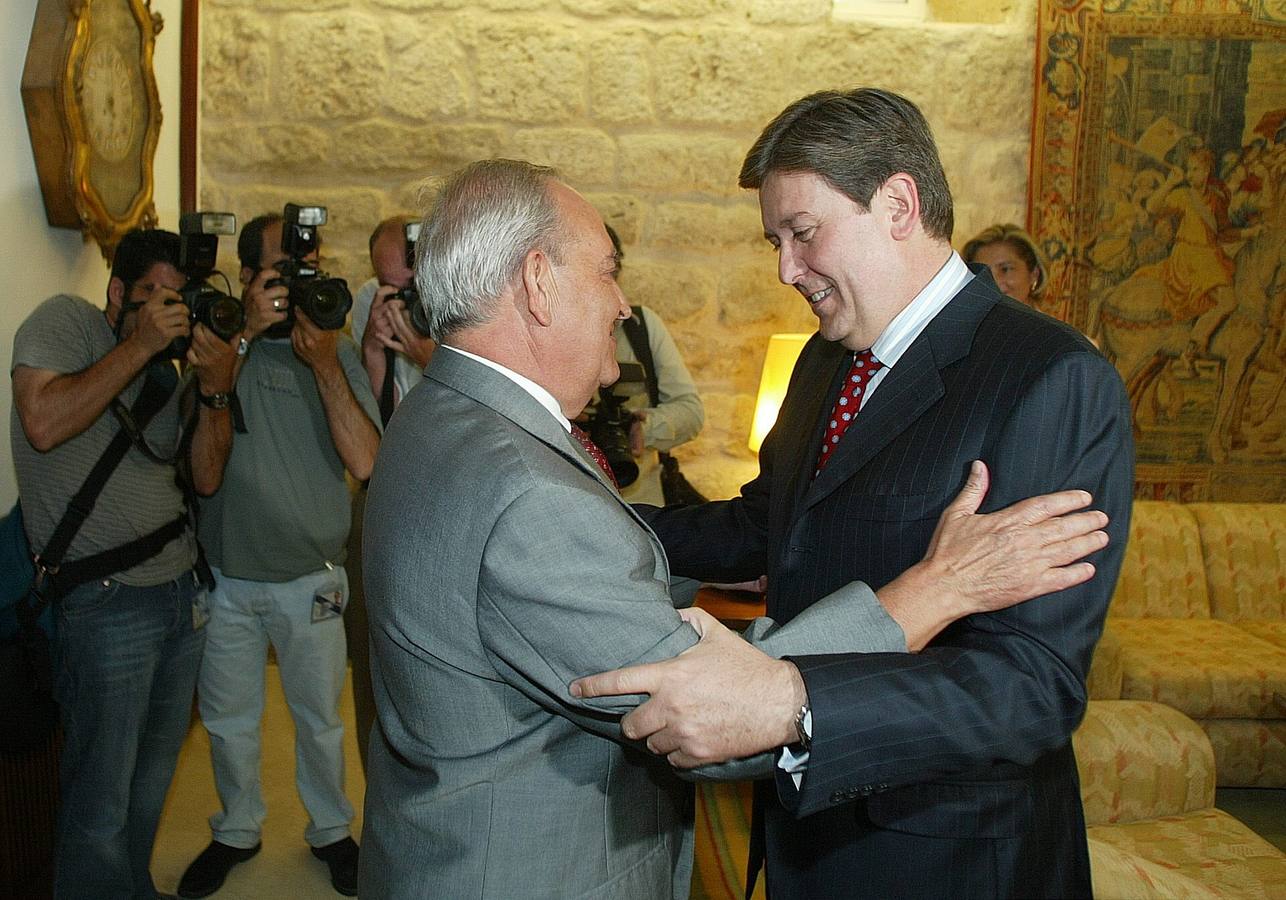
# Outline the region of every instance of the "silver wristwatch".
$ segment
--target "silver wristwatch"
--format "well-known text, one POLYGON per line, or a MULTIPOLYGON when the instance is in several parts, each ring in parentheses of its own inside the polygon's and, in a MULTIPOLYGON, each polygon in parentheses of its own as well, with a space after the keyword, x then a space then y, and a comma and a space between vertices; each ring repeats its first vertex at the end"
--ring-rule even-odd
POLYGON ((809 749, 811 744, 811 737, 806 726, 806 721, 810 716, 810 705, 806 703, 799 708, 795 716, 794 723, 798 744, 805 750, 809 749))

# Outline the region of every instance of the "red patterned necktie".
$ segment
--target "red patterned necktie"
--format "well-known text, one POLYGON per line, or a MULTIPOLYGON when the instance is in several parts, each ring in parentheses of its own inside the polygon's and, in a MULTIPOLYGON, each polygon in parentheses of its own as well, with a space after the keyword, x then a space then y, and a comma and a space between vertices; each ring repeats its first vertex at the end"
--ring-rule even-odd
POLYGON ((592 440, 587 433, 573 422, 571 428, 571 433, 601 469, 614 487, 619 487, 606 455, 592 440))
POLYGON ((884 365, 867 349, 856 353, 853 363, 846 377, 830 417, 815 468, 814 478, 820 473, 834 453, 836 447, 858 413, 863 395, 871 379, 884 365))

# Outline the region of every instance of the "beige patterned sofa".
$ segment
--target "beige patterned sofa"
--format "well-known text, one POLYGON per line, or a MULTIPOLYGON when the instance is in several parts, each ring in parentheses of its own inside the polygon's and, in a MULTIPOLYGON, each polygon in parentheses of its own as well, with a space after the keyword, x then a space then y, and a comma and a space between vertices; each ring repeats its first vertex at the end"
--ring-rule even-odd
POLYGON ((1157 701, 1178 709, 1197 722, 1211 739, 1219 785, 1286 787, 1286 504, 1178 503, 1136 501, 1125 561, 1090 679, 1090 697, 1157 701))
POLYGON ((1090 847, 1094 895, 1099 898, 1130 900, 1137 898, 1286 898, 1286 855, 1230 815, 1214 808, 1215 760, 1209 739, 1192 720, 1168 706, 1146 701, 1108 700, 1091 702, 1074 738, 1090 847))
MULTIPOLYGON (((1188 717, 1165 705, 1147 701, 1099 700, 1089 702, 1086 716, 1074 736, 1089 843, 1094 896, 1100 900, 1194 900, 1198 898, 1286 898, 1286 855, 1228 814, 1214 808, 1215 776, 1214 754, 1206 734, 1188 717)), ((751 802, 749 782, 697 785, 696 861, 692 900, 739 900, 744 894, 751 802)), ((763 900, 763 882, 761 878, 754 898, 763 900)))

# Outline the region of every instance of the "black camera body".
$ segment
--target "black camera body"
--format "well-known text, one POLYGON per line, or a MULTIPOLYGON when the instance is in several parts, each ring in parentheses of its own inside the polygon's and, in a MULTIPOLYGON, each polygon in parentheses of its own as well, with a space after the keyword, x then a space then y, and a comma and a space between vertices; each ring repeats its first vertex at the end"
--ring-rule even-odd
POLYGON ((596 445, 603 451, 619 487, 628 487, 638 479, 639 468, 631 451, 629 434, 633 421, 632 413, 625 408, 625 404, 633 392, 621 394, 613 390, 617 386, 624 388, 634 387, 636 381, 645 391, 646 385, 643 367, 637 363, 621 363, 620 376, 613 387, 600 389, 598 401, 585 425, 585 430, 596 445))
POLYGON ((282 250, 289 258, 280 262, 275 267, 281 276, 268 281, 268 286, 284 285, 288 288, 289 316, 283 325, 286 334, 293 325, 293 311, 299 308, 322 330, 338 330, 343 327, 352 304, 352 297, 346 282, 319 269, 305 258, 316 252, 319 245, 317 227, 327 222, 326 207, 297 205, 287 202, 283 212, 282 235, 282 250))
MULTIPOLYGON (((412 326, 422 336, 431 337, 426 313, 421 302, 417 286, 413 279, 410 284, 391 295, 390 299, 402 300, 409 313, 412 326)), ((406 252, 405 263, 407 268, 414 272, 415 268, 416 244, 420 232, 421 222, 409 222, 404 225, 404 235, 406 243, 406 252)))
MULTIPOLYGON (((244 307, 239 299, 211 285, 207 280, 216 270, 219 235, 230 235, 236 232, 236 218, 232 213, 192 212, 181 215, 179 230, 180 244, 178 268, 188 279, 179 293, 181 299, 168 304, 182 302, 187 308, 191 325, 203 324, 225 343, 242 330, 245 322, 244 307)), ((190 336, 173 339, 166 353, 166 357, 178 359, 185 356, 191 342, 190 336)))

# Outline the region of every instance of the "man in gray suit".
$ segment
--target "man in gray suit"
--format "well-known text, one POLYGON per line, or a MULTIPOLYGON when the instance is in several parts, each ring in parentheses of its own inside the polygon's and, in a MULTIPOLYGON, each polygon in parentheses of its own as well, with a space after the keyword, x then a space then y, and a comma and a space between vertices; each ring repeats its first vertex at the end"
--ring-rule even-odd
MULTIPOLYGON (((370 751, 359 891, 369 897, 577 897, 636 898, 687 897, 690 876, 692 793, 662 759, 623 739, 618 722, 641 698, 582 701, 570 696, 569 683, 586 672, 674 657, 720 626, 706 615, 672 608, 666 557, 654 536, 621 497, 569 424, 599 386, 615 381, 614 326, 630 312, 615 279, 619 262, 598 213, 550 170, 511 160, 475 162, 447 182, 421 232, 416 277, 440 351, 391 419, 369 488, 364 566, 378 725, 370 751)), ((1026 502, 992 516, 971 516, 982 497, 974 485, 948 510, 939 546, 952 573, 927 600, 894 581, 877 596, 858 581, 841 587, 782 630, 758 621, 750 635, 765 654, 840 652, 861 649, 904 650, 960 615, 1026 598, 1033 578, 1075 557, 1024 550, 1068 533, 1098 528, 1092 513, 1028 526, 1085 503, 1078 493, 1026 502)), ((784 744, 795 727, 788 716, 777 724, 784 744)))

